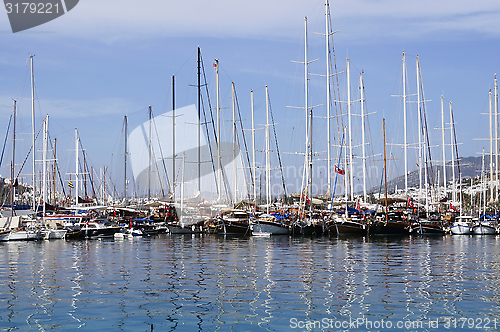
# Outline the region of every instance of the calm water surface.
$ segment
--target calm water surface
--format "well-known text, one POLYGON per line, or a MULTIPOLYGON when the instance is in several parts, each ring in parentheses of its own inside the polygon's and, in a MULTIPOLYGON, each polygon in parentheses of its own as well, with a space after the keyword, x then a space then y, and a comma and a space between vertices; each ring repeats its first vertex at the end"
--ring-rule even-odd
POLYGON ((500 330, 500 236, 470 237, 466 236, 385 238, 249 238, 209 236, 162 236, 127 240, 52 241, 0 244, 0 330, 48 330, 199 331, 327 331, 350 330, 394 331, 423 330, 429 331, 450 330, 500 330))

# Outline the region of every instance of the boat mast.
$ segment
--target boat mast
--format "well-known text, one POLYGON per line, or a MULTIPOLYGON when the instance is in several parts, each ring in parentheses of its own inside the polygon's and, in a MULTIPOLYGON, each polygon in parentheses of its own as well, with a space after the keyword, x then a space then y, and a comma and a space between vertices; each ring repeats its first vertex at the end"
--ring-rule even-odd
MULTIPOLYGON (((456 194, 455 175, 455 160, 453 152, 452 155, 452 160, 451 158, 452 164, 452 201, 455 202, 456 200, 456 194)), ((449 104, 450 110, 450 118, 451 126, 454 126, 453 117, 452 104, 451 100, 449 104)), ((453 136, 453 131, 451 131, 451 137, 452 147, 454 147, 455 146, 453 136)))
POLYGON ((218 201, 221 201, 222 195, 222 187, 221 189, 222 181, 221 157, 221 150, 220 143, 221 145, 220 136, 220 108, 219 75, 219 68, 218 63, 219 63, 218 59, 215 59, 216 77, 216 97, 217 119, 217 150, 218 172, 218 201))
POLYGON ((499 165, 499 161, 498 132, 498 99, 497 82, 496 73, 495 75, 494 96, 495 100, 494 100, 495 122, 495 164, 496 170, 495 185, 495 202, 498 202, 498 185, 499 165))
POLYGON ((407 151, 407 106, 406 83, 406 67, 405 54, 403 51, 402 63, 403 61, 403 100, 404 122, 404 152, 405 174, 405 194, 407 197, 408 193, 408 174, 407 151))
POLYGON ((148 146, 148 161, 149 159, 148 165, 149 163, 148 172, 148 202, 151 198, 151 183, 152 153, 152 110, 151 106, 149 106, 148 111, 149 125, 148 146))
POLYGON ((360 79, 361 101, 361 118, 362 140, 362 157, 363 179, 363 193, 364 203, 368 202, 367 201, 366 178, 366 160, 365 137, 365 122, 364 105, 365 99, 364 92, 363 73, 360 73, 360 79))
POLYGON ((33 172, 32 176, 33 194, 33 199, 32 206, 34 212, 36 208, 35 194, 36 192, 36 170, 35 165, 36 159, 35 155, 36 150, 35 145, 35 107, 34 84, 34 76, 33 55, 30 56, 31 68, 31 84, 32 106, 32 152, 33 150, 32 167, 33 172))
MULTIPOLYGON (((447 195, 447 191, 446 186, 447 188, 446 173, 446 153, 445 136, 445 132, 444 111, 444 98, 442 94, 441 96, 441 114, 442 126, 441 130, 442 134, 442 142, 443 162, 443 184, 445 196, 447 195)), ((453 153, 453 145, 452 147, 452 155, 453 153)))
POLYGON ((353 175, 352 149, 352 124, 351 101, 351 93, 350 70, 350 62, 348 57, 347 59, 347 93, 348 99, 347 103, 348 109, 348 130, 349 152, 349 174, 350 198, 352 202, 354 193, 353 175))
POLYGON ((387 186, 387 173, 386 154, 386 144, 385 125, 385 117, 383 120, 383 129, 384 149, 384 170, 385 190, 385 217, 386 223, 388 220, 388 215, 387 217, 388 209, 388 205, 387 186))
MULTIPOLYGON (((417 103, 418 135, 418 156, 419 178, 419 201, 422 196, 422 169, 423 165, 422 146, 422 120, 421 116, 420 81, 420 73, 419 58, 417 55, 416 59, 417 81, 417 103)), ((427 189, 426 191, 426 202, 427 200, 427 189)))
POLYGON ((13 102, 13 134, 12 138, 13 144, 12 160, 11 173, 11 215, 13 218, 14 214, 14 207, 15 187, 15 183, 16 179, 14 178, 15 176, 15 151, 16 143, 15 145, 16 139, 16 108, 17 102, 15 99, 13 102))
POLYGON ((233 81, 232 83, 232 106, 233 116, 232 129, 233 151, 233 169, 234 191, 234 195, 233 206, 237 205, 236 204, 237 198, 237 173, 236 152, 236 119, 235 108, 236 104, 235 99, 235 86, 233 81))
POLYGON ((251 106, 252 128, 252 143, 253 165, 253 182, 254 202, 254 206, 255 212, 257 209, 257 198, 256 177, 256 155, 255 136, 255 132, 254 111, 254 103, 253 90, 251 90, 251 106))
MULTIPOLYGON (((307 161, 309 172, 306 184, 307 188, 307 197, 312 198, 312 141, 312 109, 309 108, 308 91, 308 51, 307 20, 306 16, 304 20, 305 36, 305 93, 305 99, 306 121, 306 147, 307 161)), ((310 211, 312 211, 312 200, 310 206, 310 211)))
POLYGON ((176 76, 172 75, 172 175, 173 179, 172 184, 172 198, 174 203, 175 201, 175 189, 176 175, 175 160, 176 156, 175 143, 175 110, 175 77, 176 76))
POLYGON ((75 205, 78 206, 79 204, 79 196, 78 198, 79 192, 79 162, 78 158, 79 156, 78 135, 77 128, 75 128, 75 179, 75 205))
MULTIPOLYGON (((347 175, 345 175, 345 172, 347 172, 347 164, 348 166, 347 157, 347 143, 344 139, 344 148, 346 152, 345 151, 344 158, 344 192, 346 208, 346 218, 347 216, 347 206, 349 197, 348 182, 347 175)), ((345 133, 347 128, 345 127, 343 129, 344 133, 344 137, 346 133, 345 133)))
POLYGON ((128 153, 127 148, 127 142, 128 128, 127 117, 125 114, 124 119, 124 201, 126 204, 127 198, 127 157, 128 153))
MULTIPOLYGON (((57 140, 58 139, 54 138, 54 147, 53 156, 54 160, 53 161, 53 177, 52 181, 53 185, 53 205, 56 206, 56 159, 57 161, 56 155, 56 146, 57 140)), ((91 175, 92 177, 92 173, 91 171, 91 175)))
POLYGON ((198 87, 198 191, 201 195, 201 53, 200 48, 198 45, 197 51, 198 55, 197 60, 197 65, 198 73, 197 71, 198 87))
POLYGON ((493 116, 492 111, 492 92, 490 88, 489 93, 489 131, 490 139, 489 137, 490 151, 490 158, 489 162, 490 170, 490 182, 489 180, 490 186, 489 184, 490 190, 490 202, 492 202, 494 197, 493 196, 493 143, 493 136, 492 119, 493 116))
MULTIPOLYGON (((485 214, 485 210, 486 204, 485 205, 486 197, 486 188, 484 184, 485 182, 485 171, 484 152, 484 148, 483 146, 482 158, 482 162, 481 185, 481 193, 483 197, 484 214, 485 214)), ((481 211, 481 200, 480 201, 479 211, 481 211)), ((481 216, 481 212, 479 214, 479 219, 481 216)))
POLYGON ((269 213, 269 207, 271 203, 271 197, 270 176, 271 176, 270 171, 270 148, 269 125, 269 106, 268 91, 268 87, 267 85, 265 86, 266 92, 266 127, 265 131, 266 151, 266 201, 267 205, 266 212, 269 213))
POLYGON ((327 180, 328 182, 327 195, 330 195, 331 191, 331 135, 330 131, 331 129, 330 100, 330 48, 329 39, 330 35, 329 18, 329 4, 328 0, 325 1, 326 19, 326 74, 326 91, 327 123, 327 175, 328 173, 327 180))
POLYGON ((42 192, 43 210, 43 214, 41 215, 45 216, 46 212, 47 192, 47 160, 48 126, 48 120, 49 118, 48 113, 45 118, 44 124, 43 145, 43 154, 42 158, 43 158, 42 172, 43 176, 42 183, 42 192))

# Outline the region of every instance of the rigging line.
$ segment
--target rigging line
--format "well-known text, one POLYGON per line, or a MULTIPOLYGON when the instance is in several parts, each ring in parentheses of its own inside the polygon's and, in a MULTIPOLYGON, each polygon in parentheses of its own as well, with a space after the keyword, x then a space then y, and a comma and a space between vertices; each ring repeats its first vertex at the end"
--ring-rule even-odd
MULTIPOLYGON (((238 113, 242 136, 245 149, 245 153, 247 158, 248 165, 250 172, 250 176, 252 180, 252 184, 255 185, 253 182, 253 174, 251 166, 250 161, 246 139, 243 127, 241 115, 237 94, 235 89, 235 97, 238 113)), ((248 185, 249 182, 247 178, 247 172, 244 172, 245 177, 245 181, 247 184, 247 198, 250 199, 250 191, 248 185)))
MULTIPOLYGON (((66 197, 66 192, 65 194, 64 186, 62 178, 60 174, 59 166, 57 160, 55 160, 55 163, 61 185, 64 197, 66 197)), ((48 142, 50 142, 50 146, 53 151, 54 147, 51 141, 48 142)))
POLYGON ((3 160, 5 150, 8 137, 11 123, 13 115, 14 114, 11 114, 8 125, 4 142, 4 144, 1 155, 0 160, 0 167, 1 167, 3 160))
MULTIPOLYGON (((271 118, 272 123, 276 146, 278 159, 280 170, 282 181, 284 193, 284 197, 286 201, 287 196, 286 185, 283 170, 278 142, 277 137, 275 124, 272 110, 270 96, 268 96, 269 107, 271 118)), ((312 193, 309 194, 312 196, 312 193)))
POLYGON ((196 52, 195 50, 188 58, 184 63, 178 70, 174 75, 174 76, 178 76, 177 75, 184 66, 189 62, 196 52))
MULTIPOLYGON (((331 203, 330 207, 330 211, 332 210, 333 206, 333 201, 335 196, 335 192, 336 190, 338 177, 339 173, 337 171, 335 177, 335 182, 333 188, 331 203)), ((345 134, 345 132, 343 132, 342 141, 340 147, 340 152, 338 162, 338 167, 340 170, 340 165, 342 154, 342 148, 344 144, 345 134)), ((344 176, 346 176, 345 173, 344 176)))
MULTIPOLYGON (((86 157, 85 151, 82 144, 81 139, 78 139, 79 144, 81 149, 84 161, 84 175, 86 172, 85 170, 88 169, 88 165, 86 157)), ((94 197, 96 197, 96 195, 94 185, 92 181, 91 182, 91 186, 94 197)), ((85 194, 87 195, 86 189, 87 191, 86 184, 86 180, 85 182, 85 194)))
MULTIPOLYGON (((163 154, 159 136, 156 124, 153 117, 153 123, 155 130, 156 134, 162 162, 164 173, 165 171, 165 176, 168 188, 170 188, 170 183, 165 163, 165 159, 163 154)), ((164 197, 165 195, 164 190, 162 185, 162 193, 164 197)))
MULTIPOLYGON (((27 155, 16 177, 16 179, 17 181, 25 164, 28 159, 30 154, 33 149, 33 145, 32 145, 29 150, 27 155)), ((35 142, 38 137, 43 127, 44 126, 41 126, 35 138, 35 142)))
POLYGON ((426 137, 428 154, 430 167, 430 175, 428 171, 428 176, 430 176, 430 182, 431 186, 434 186, 434 176, 432 164, 431 147, 429 136, 428 126, 427 122, 425 106, 425 101, 423 93, 423 87, 421 84, 422 98, 423 102, 422 106, 422 110, 424 118, 425 130, 425 135, 426 137))
MULTIPOLYGON (((213 116, 212 107, 211 103, 210 98, 204 65, 204 62, 202 57, 201 50, 200 52, 201 64, 203 75, 208 104, 210 113, 210 118, 216 142, 217 141, 216 137, 215 126, 213 116)), ((213 172, 214 177, 215 179, 215 183, 217 183, 216 172, 210 139, 209 131, 207 117, 202 97, 204 120, 207 137, 209 151, 213 172)), ((216 186, 216 190, 218 191, 218 186, 216 186)))
MULTIPOLYGON (((458 146, 457 141, 455 128, 454 121, 454 113, 452 109, 451 116, 451 124, 453 128, 454 141, 455 145, 456 158, 459 176, 460 185, 462 184, 461 181, 461 176, 459 159, 458 146)), ((460 194, 462 194, 461 192, 460 190, 460 194)))

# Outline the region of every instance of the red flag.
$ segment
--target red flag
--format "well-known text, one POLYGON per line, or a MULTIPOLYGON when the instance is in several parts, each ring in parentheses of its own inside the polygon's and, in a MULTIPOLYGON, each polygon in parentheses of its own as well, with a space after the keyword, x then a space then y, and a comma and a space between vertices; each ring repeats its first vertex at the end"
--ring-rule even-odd
POLYGON ((412 200, 409 198, 408 201, 408 207, 413 209, 414 207, 412 200))
POLYGON ((302 196, 305 201, 309 204, 311 203, 310 199, 305 195, 303 194, 302 196))
POLYGON ((345 170, 338 168, 335 164, 335 169, 334 167, 335 173, 337 173, 341 175, 345 175, 345 170))
POLYGON ((213 65, 215 67, 217 67, 217 63, 214 62, 213 65))
POLYGON ((356 209, 359 211, 360 210, 360 206, 359 199, 357 199, 356 204, 356 209))
POLYGON ((456 212, 458 212, 456 208, 451 204, 453 203, 450 203, 450 210, 452 210, 456 212))

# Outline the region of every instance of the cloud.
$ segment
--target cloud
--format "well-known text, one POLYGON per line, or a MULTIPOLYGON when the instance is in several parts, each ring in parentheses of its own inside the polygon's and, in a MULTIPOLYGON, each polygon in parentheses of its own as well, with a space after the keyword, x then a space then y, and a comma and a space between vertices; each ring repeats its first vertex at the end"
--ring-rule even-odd
MULTIPOLYGON (((181 1, 149 0, 145 2, 134 0, 86 0, 80 2, 76 8, 62 17, 36 29, 56 31, 66 35, 111 41, 118 39, 133 39, 146 36, 171 37, 193 36, 271 38, 281 37, 294 39, 302 30, 302 20, 305 15, 320 19, 324 16, 324 4, 322 0, 314 2, 302 0, 264 0, 240 1, 228 0, 206 1, 181 1)), ((493 0, 466 1, 462 0, 421 0, 417 1, 399 0, 337 0, 330 5, 335 25, 356 38, 371 38, 375 35, 379 38, 402 35, 415 36, 423 35, 430 36, 437 31, 468 31, 498 36, 500 32, 500 21, 498 17, 500 10, 500 2, 493 0), (370 37, 365 37, 369 33, 370 37)))

